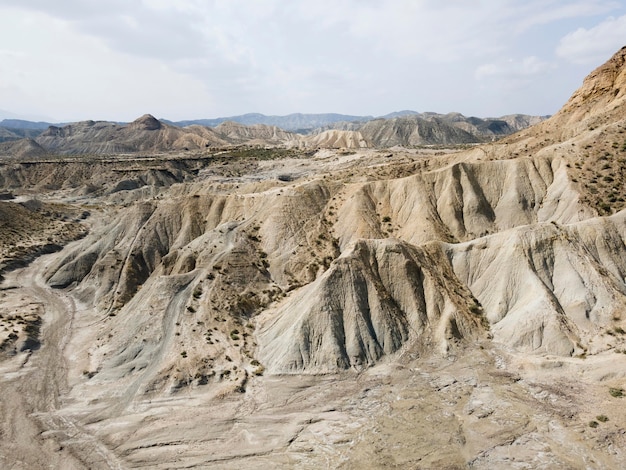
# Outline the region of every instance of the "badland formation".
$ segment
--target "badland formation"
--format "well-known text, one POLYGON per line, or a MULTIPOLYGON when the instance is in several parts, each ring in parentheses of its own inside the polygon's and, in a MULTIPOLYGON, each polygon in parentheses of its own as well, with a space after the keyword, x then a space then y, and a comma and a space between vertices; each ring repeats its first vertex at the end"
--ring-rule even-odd
POLYGON ((513 116, 487 122, 457 115, 413 115, 357 122, 329 123, 305 134, 266 124, 219 123, 216 128, 196 123, 181 127, 146 115, 129 124, 87 121, 34 131, 7 131, 0 148, 0 417, 0 465, 4 468, 470 468, 624 468, 626 464, 626 234, 626 52, 625 47, 590 74, 561 110, 548 119, 513 116))

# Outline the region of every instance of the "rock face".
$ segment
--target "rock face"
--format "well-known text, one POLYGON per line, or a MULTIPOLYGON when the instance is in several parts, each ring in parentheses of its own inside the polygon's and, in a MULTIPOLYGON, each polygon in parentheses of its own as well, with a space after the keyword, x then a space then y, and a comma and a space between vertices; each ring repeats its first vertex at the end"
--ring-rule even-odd
POLYGON ((557 120, 562 120, 565 116, 569 117, 568 124, 572 124, 576 120, 617 111, 620 105, 622 105, 626 96, 626 45, 608 61, 592 72, 584 81, 582 87, 577 90, 558 114, 557 120))
POLYGON ((451 341, 485 336, 485 329, 481 322, 481 309, 468 289, 458 283, 450 269, 446 269, 443 253, 440 246, 434 245, 418 248, 397 241, 385 240, 363 240, 357 242, 344 252, 319 279, 307 286, 278 308, 271 321, 260 334, 262 362, 268 365, 270 372, 278 373, 309 372, 331 372, 337 369, 360 368, 373 365, 385 355, 394 353, 407 344, 417 345, 417 349, 446 351, 451 341))
POLYGON ((303 139, 305 143, 304 146, 314 148, 345 148, 354 149, 371 147, 360 132, 355 131, 331 130, 327 130, 307 137, 303 139))

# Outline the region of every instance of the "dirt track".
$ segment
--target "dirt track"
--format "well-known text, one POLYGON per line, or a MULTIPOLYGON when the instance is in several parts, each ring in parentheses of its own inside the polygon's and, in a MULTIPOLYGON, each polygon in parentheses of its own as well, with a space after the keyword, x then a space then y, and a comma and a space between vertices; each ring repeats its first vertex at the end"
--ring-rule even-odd
MULTIPOLYGON (((0 375, 0 385, 2 389, 1 413, 2 425, 2 438, 0 442, 0 457, 3 468, 122 468, 116 457, 101 443, 70 418, 62 413, 63 396, 68 392, 67 377, 68 369, 64 351, 72 332, 72 322, 76 313, 74 301, 62 292, 53 290, 46 285, 41 275, 46 265, 55 255, 42 256, 28 267, 11 272, 5 277, 4 286, 19 286, 19 289, 9 291, 16 300, 44 305, 44 324, 41 336, 41 348, 34 352, 26 351, 20 353, 11 360, 4 363, 0 375)), ((5 306, 15 299, 10 298, 5 300, 5 306)))

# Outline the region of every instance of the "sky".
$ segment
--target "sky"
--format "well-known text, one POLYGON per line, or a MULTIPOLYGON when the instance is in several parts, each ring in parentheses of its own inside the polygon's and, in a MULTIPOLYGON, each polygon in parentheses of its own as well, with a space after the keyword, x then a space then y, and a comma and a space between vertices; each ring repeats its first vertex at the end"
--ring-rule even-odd
POLYGON ((626 44, 626 0, 105 0, 0 0, 0 118, 9 117, 65 122, 89 119, 131 121, 146 113, 170 120, 213 118, 255 112, 271 115, 298 113, 335 113, 378 116, 405 109, 423 112, 461 112, 467 116, 496 117, 514 113, 553 115, 582 83, 584 77, 626 44))

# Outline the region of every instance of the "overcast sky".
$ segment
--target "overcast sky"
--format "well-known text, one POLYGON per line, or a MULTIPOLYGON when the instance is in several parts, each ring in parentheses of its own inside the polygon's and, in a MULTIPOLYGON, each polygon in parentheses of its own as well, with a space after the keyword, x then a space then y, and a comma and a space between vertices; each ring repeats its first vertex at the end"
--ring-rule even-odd
POLYGON ((95 119, 130 121, 145 113, 173 120, 219 117, 254 112, 274 115, 330 112, 375 116, 406 109, 444 113, 454 111, 470 116, 491 117, 514 113, 541 115, 555 113, 581 84, 584 77, 626 43, 626 0, 145 0, 0 0, 0 119, 10 113, 27 119, 42 118, 60 121, 95 119))

